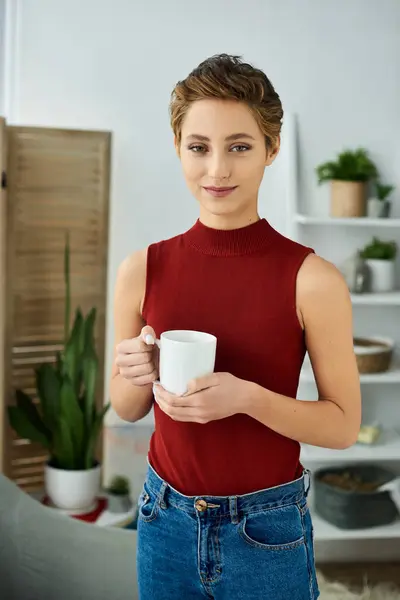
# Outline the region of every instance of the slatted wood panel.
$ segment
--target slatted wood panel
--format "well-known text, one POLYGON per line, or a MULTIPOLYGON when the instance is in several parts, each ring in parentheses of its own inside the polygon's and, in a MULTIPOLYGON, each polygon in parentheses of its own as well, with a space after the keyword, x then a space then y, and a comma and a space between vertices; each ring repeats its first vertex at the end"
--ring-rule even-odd
MULTIPOLYGON (((91 132, 21 127, 8 127, 8 220, 9 240, 8 283, 12 307, 11 348, 11 390, 21 388, 28 393, 34 393, 34 367, 42 362, 54 360, 55 351, 62 345, 64 326, 64 251, 66 231, 70 236, 71 258, 71 301, 72 313, 79 304, 85 313, 93 306, 97 307, 98 313, 96 337, 100 360, 99 405, 103 403, 103 388, 107 266, 109 186, 111 135, 107 132, 91 132)), ((47 457, 41 448, 24 440, 18 440, 13 433, 9 451, 10 476, 22 487, 30 491, 41 488, 43 480, 43 466, 47 457)))
MULTIPOLYGON (((0 189, 0 472, 10 475, 10 464, 9 457, 7 453, 10 447, 10 429, 8 425, 4 408, 7 402, 7 398, 9 393, 9 384, 10 370, 8 366, 10 362, 10 352, 8 318, 8 303, 9 297, 7 293, 7 208, 6 189, 2 187, 0 189)), ((5 120, 0 117, 0 175, 6 172, 6 157, 7 153, 6 142, 6 129, 5 120)))

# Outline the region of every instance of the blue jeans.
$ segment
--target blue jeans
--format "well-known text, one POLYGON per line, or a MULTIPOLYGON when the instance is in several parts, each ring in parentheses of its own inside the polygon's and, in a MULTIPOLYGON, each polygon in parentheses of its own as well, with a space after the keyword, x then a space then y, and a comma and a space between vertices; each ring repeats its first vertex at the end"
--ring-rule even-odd
POLYGON ((159 477, 149 465, 146 481, 139 500, 137 568, 138 567, 139 600, 316 600, 319 596, 315 570, 312 524, 307 501, 309 475, 305 472, 301 478, 286 484, 240 496, 222 497, 190 497, 180 494, 159 477))

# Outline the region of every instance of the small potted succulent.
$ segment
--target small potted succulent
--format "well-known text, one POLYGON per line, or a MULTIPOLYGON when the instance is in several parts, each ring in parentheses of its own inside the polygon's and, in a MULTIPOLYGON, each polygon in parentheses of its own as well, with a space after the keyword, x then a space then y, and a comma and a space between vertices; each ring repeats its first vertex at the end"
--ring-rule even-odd
POLYGON ((125 476, 117 475, 112 478, 110 483, 106 490, 108 502, 108 510, 113 513, 126 513, 132 508, 132 504, 130 496, 130 485, 129 481, 125 476))
POLYGON ((397 245, 395 241, 383 241, 376 237, 373 237, 372 241, 364 247, 361 252, 361 256, 365 261, 369 268, 370 272, 370 292, 387 292, 395 289, 395 261, 397 253, 397 245))
POLYGON ((394 185, 385 185, 378 181, 377 181, 375 186, 376 192, 374 197, 368 199, 368 216, 372 218, 385 218, 390 217, 391 203, 388 198, 394 189, 394 185))
POLYGON ((359 148, 355 150, 346 150, 340 153, 335 161, 329 161, 318 166, 316 170, 319 185, 329 181, 331 185, 330 214, 333 217, 360 217, 365 216, 366 208, 367 187, 369 182, 375 180, 378 176, 377 168, 364 148, 359 148))

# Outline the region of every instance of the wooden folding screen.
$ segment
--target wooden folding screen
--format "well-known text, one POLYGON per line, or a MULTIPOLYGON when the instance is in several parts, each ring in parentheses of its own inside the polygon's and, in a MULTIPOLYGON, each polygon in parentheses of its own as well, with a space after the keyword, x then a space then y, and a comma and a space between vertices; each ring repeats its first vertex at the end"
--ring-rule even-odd
POLYGON ((3 471, 27 491, 41 488, 43 481, 43 466, 47 457, 42 448, 25 440, 18 439, 8 426, 5 406, 14 400, 14 389, 19 388, 34 396, 34 366, 52 360, 63 341, 65 288, 63 259, 66 235, 69 231, 71 255, 71 302, 72 314, 79 304, 85 313, 94 305, 98 309, 96 337, 100 361, 99 404, 103 403, 104 391, 103 387, 108 237, 109 189, 111 150, 111 136, 109 132, 98 132, 12 126, 6 128, 7 149, 5 154, 6 201, 2 198, 2 227, 7 239, 2 242, 2 259, 6 254, 6 272, 2 277, 2 294, 0 326, 4 350, 2 360, 3 376, 0 369, 0 383, 4 391, 0 421, 3 451, 3 471))

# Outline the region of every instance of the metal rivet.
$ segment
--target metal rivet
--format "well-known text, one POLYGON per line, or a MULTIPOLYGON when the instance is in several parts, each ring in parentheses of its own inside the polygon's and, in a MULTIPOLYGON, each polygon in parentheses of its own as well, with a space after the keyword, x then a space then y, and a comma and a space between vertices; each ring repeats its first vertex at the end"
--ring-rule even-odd
POLYGON ((206 501, 202 499, 198 500, 197 500, 195 504, 195 507, 197 511, 202 512, 206 511, 208 506, 206 501))

